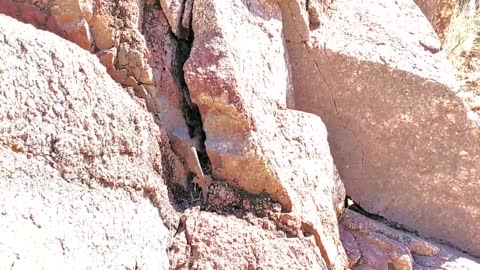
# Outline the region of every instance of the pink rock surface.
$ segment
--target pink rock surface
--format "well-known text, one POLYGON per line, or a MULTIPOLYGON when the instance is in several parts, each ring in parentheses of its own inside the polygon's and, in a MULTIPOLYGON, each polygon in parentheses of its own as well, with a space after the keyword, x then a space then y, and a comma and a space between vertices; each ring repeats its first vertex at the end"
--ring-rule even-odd
POLYGON ((192 210, 183 214, 185 219, 184 231, 177 235, 170 251, 171 264, 172 269, 328 269, 319 251, 316 247, 314 236, 298 238, 286 236, 284 232, 277 230, 267 230, 234 216, 223 216, 217 214, 192 210))
POLYGON ((189 19, 191 14, 192 1, 180 0, 160 0, 160 4, 163 11, 167 19, 172 30, 173 34, 180 38, 188 38, 189 19))
POLYGON ((480 160, 480 131, 473 115, 456 95, 456 83, 444 53, 440 51, 440 44, 419 9, 409 1, 384 2, 372 1, 335 1, 330 7, 330 12, 321 16, 322 26, 312 31, 308 42, 295 42, 299 35, 293 31, 285 31, 292 66, 295 103, 295 108, 320 115, 329 132, 329 140, 335 162, 349 195, 368 211, 404 225, 425 235, 447 241, 478 256, 480 235, 473 228, 480 227, 480 188, 477 184, 480 178, 479 164, 480 160))
MULTIPOLYGON (((119 70, 124 70, 128 76, 132 76, 136 81, 145 84, 154 84, 152 71, 147 61, 148 53, 143 35, 141 33, 142 28, 144 3, 136 0, 123 1, 119 2, 111 1, 70 0, 58 1, 43 1, 39 2, 31 0, 26 1, 8 0, 2 0, 0 7, 0 13, 8 15, 35 26, 40 29, 51 31, 75 43, 84 49, 93 52, 100 50, 116 49, 118 53, 114 60, 114 70, 109 74, 114 74, 119 70)), ((120 84, 125 82, 121 79, 120 84)))
POLYGON ((212 165, 213 175, 254 194, 267 193, 282 204, 285 211, 290 211, 313 226, 318 246, 328 266, 337 269, 344 269, 345 254, 338 240, 336 211, 341 210, 343 201, 343 188, 330 155, 323 122, 314 115, 286 109, 291 88, 284 41, 282 37, 282 20, 280 6, 276 3, 269 2, 194 0, 193 13, 193 29, 195 38, 190 56, 185 65, 185 77, 193 102, 199 106, 207 139, 205 143, 212 165))
POLYGON ((368 218, 350 210, 347 210, 341 221, 340 233, 342 241, 348 255, 350 266, 354 269, 441 269, 449 270, 464 269, 478 269, 480 266, 480 261, 476 259, 447 246, 436 243, 434 241, 423 239, 410 233, 400 231, 368 218))
POLYGON ((436 269, 479 269, 476 260, 452 249, 388 227, 348 211, 338 228, 337 216, 342 214, 344 190, 331 156, 327 138, 327 128, 334 157, 354 199, 370 211, 379 213, 428 235, 447 240, 473 253, 477 252, 478 199, 478 128, 468 119, 461 100, 451 91, 455 84, 436 39, 424 17, 412 3, 402 0, 394 2, 326 0, 291 0, 273 1, 227 0, 95 1, 85 0, 47 1, 0 0, 0 12, 54 33, 95 54, 108 73, 93 56, 58 38, 0 15, 0 210, 0 248, 0 268, 22 268, 193 269, 436 269), (169 242, 179 217, 171 205, 166 183, 184 188, 186 200, 198 200, 187 175, 192 163, 191 146, 198 147, 199 139, 190 140, 186 123, 200 125, 187 117, 184 96, 188 92, 199 107, 207 137, 206 146, 213 168, 213 183, 202 186, 203 199, 202 210, 187 210, 179 223, 185 227, 169 242), (256 213, 267 205, 274 211, 266 216, 256 213), (252 204, 253 193, 264 199, 252 204), (186 57, 185 76, 182 67, 186 57))
POLYGON ((449 24, 455 8, 458 5, 459 1, 451 0, 415 0, 415 2, 427 18, 438 35, 440 40, 444 41, 445 37, 445 31, 449 24))
POLYGON ((176 227, 178 217, 169 200, 165 179, 175 178, 175 168, 171 165, 176 158, 170 150, 165 132, 155 125, 152 115, 143 110, 120 86, 113 81, 95 57, 53 34, 39 30, 0 14, 0 191, 1 216, 0 221, 0 268, 15 266, 19 268, 93 268, 116 269, 123 268, 168 269, 167 250, 169 229, 176 227))
MULTIPOLYGON (((149 64, 152 68, 155 85, 147 86, 147 92, 151 95, 155 108, 153 111, 161 124, 167 129, 172 145, 173 150, 185 160, 188 158, 187 149, 191 146, 189 132, 182 111, 182 86, 183 72, 181 69, 179 55, 180 46, 178 40, 171 34, 170 27, 162 11, 150 9, 145 11, 144 16, 144 23, 149 26, 144 28, 143 34, 145 38, 147 48, 149 52, 149 64)), ((179 181, 174 183, 186 189, 188 184, 186 176, 179 181)), ((188 173, 189 168, 185 161, 183 166, 188 173)))
POLYGON ((169 246, 169 231, 158 214, 158 210, 149 199, 122 189, 113 189, 96 185, 89 187, 74 180, 70 182, 66 181, 58 170, 52 167, 50 162, 42 156, 30 157, 22 153, 17 153, 1 145, 0 150, 0 245, 0 269, 118 269, 122 268, 139 269, 169 269, 169 260, 165 251, 169 246))

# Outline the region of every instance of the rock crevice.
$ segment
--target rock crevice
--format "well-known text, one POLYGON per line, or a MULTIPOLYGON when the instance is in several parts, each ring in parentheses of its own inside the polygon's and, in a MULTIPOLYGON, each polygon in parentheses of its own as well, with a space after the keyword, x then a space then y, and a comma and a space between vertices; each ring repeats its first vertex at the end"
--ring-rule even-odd
MULTIPOLYGON (((63 44, 59 38, 49 47, 36 29, 0 16, 0 48, 5 65, 0 66, 0 130, 6 130, 0 137, 0 195, 6 196, 0 226, 24 236, 40 230, 50 235, 32 235, 34 246, 54 238, 55 262, 65 259, 66 266, 74 265, 68 257, 85 251, 93 257, 81 266, 97 266, 99 255, 111 259, 107 268, 152 268, 173 268, 208 269, 337 269, 356 268, 389 269, 442 268, 461 255, 412 235, 387 228, 344 209, 345 190, 339 172, 351 196, 367 210, 396 222, 383 221, 386 225, 401 224, 424 235, 446 241, 476 255, 478 236, 473 229, 478 222, 479 190, 475 184, 480 174, 480 132, 460 99, 443 52, 425 17, 411 1, 287 0, 95 0, 0 0, 0 11, 80 45, 63 44), (52 226, 71 228, 66 222, 72 208, 86 210, 74 217, 93 227, 79 226, 74 235, 51 231, 52 226), (109 250, 82 244, 105 242, 109 250), (32 201, 32 207, 23 209, 19 201, 32 201), (128 244, 138 248, 130 254, 123 252, 128 244), (4 25, 17 25, 23 36, 4 25), (61 213, 56 217, 47 213, 50 208, 61 213), (15 221, 27 227, 12 226, 15 221)), ((13 252, 27 253, 32 249, 7 245, 16 241, 0 237, 0 254, 17 263, 13 252)), ((465 255, 457 265, 477 269, 478 264, 465 255)), ((30 242, 24 237, 20 245, 30 242)))

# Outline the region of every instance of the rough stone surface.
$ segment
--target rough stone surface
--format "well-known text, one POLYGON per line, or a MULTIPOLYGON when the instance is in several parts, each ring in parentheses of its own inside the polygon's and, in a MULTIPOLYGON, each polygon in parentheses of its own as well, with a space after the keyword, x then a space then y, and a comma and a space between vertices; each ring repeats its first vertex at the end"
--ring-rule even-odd
POLYGON ((412 234, 397 230, 352 211, 347 210, 340 223, 340 232, 341 238, 349 259, 349 266, 355 269, 441 269, 449 270, 464 269, 478 269, 480 266, 479 260, 446 246, 434 242, 430 240, 426 240, 412 234))
POLYGON ((169 261, 165 250, 169 247, 170 234, 158 214, 158 209, 147 199, 137 195, 134 202, 131 193, 122 190, 96 186, 88 187, 73 180, 68 183, 44 156, 29 157, 23 153, 17 153, 11 149, 1 146, 0 151, 0 232, 0 269, 136 269, 169 269, 169 261))
POLYGON ((189 20, 191 12, 192 2, 191 0, 188 1, 184 0, 160 0, 161 7, 168 21, 173 33, 180 38, 187 38, 188 36, 189 20))
POLYGON ((316 247, 314 236, 298 238, 287 237, 283 232, 274 229, 268 230, 233 216, 225 216, 211 213, 192 210, 184 213, 184 230, 175 237, 174 244, 170 251, 171 269, 328 269, 319 251, 316 247))
POLYGON ((454 0, 415 0, 415 2, 427 18, 438 35, 441 41, 443 42, 445 37, 445 31, 449 24, 453 14, 455 8, 460 1, 454 0))
POLYGON ((117 81, 125 85, 125 76, 131 76, 139 83, 154 85, 152 70, 148 63, 149 54, 141 31, 142 27, 144 5, 143 1, 132 0, 116 2, 112 1, 71 0, 59 1, 48 0, 40 1, 29 0, 25 1, 15 0, 0 0, 0 13, 6 14, 26 23, 29 23, 40 29, 51 31, 75 43, 84 49, 91 51, 116 49, 119 54, 115 55, 113 68, 108 65, 109 73, 117 81), (127 74, 122 76, 123 72, 127 74))
POLYGON ((461 101, 449 90, 455 88, 439 44, 424 17, 413 4, 402 1, 287 0, 278 1, 222 0, 100 1, 82 0, 0 0, 0 12, 58 35, 95 54, 110 75, 125 91, 111 80, 97 61, 79 48, 47 34, 27 31, 10 19, 0 25, 0 66, 0 230, 8 233, 0 237, 0 268, 54 268, 167 269, 168 260, 172 269, 343 269, 347 266, 356 269, 478 269, 478 262, 466 255, 409 234, 401 233, 350 212, 344 215, 339 229, 335 216, 342 214, 344 190, 331 158, 324 125, 318 116, 290 109, 302 109, 322 116, 329 130, 331 146, 342 174, 350 180, 369 180, 349 191, 370 193, 365 207, 404 220, 428 235, 446 239, 466 249, 475 247, 472 220, 478 219, 477 164, 478 132, 464 116, 461 101), (209 184, 193 185, 188 170, 200 174, 192 146, 202 147, 201 140, 188 138, 199 133, 199 118, 190 119, 189 89, 195 103, 199 104, 207 136, 206 146, 213 165, 213 176, 204 168, 209 184), (180 220, 169 201, 171 195, 179 210, 201 205, 201 210, 188 210, 181 217, 178 233, 169 244, 169 235, 180 220), (182 68, 194 37, 193 51, 185 68, 188 88, 182 68), (464 235, 457 243, 450 235, 464 235), (169 194, 165 182, 173 186, 169 194), (404 198, 390 200, 400 193, 404 198))
POLYGON ((309 22, 309 28, 312 29, 318 28, 321 24, 320 17, 322 13, 326 12, 329 6, 333 1, 334 0, 309 0, 311 1, 306 1, 308 14, 309 22))
POLYGON ((323 123, 317 116, 287 109, 288 93, 291 89, 282 30, 281 11, 277 3, 273 2, 196 0, 193 7, 193 29, 195 38, 190 56, 185 65, 185 78, 193 101, 200 109, 207 138, 205 143, 212 166, 213 175, 254 194, 267 193, 280 202, 286 211, 291 211, 313 227, 317 243, 328 266, 332 268, 343 269, 345 260, 343 248, 339 245, 336 214, 343 206, 343 188, 330 155, 323 123))
POLYGON ((171 166, 176 158, 170 150, 167 135, 154 124, 152 115, 143 110, 125 91, 110 78, 96 58, 72 44, 50 33, 38 30, 0 14, 0 140, 1 230, 9 232, 0 236, 1 262, 17 267, 42 268, 72 267, 117 269, 121 268, 168 269, 165 250, 168 246, 169 230, 176 226, 178 217, 169 200, 164 179, 175 177, 175 168, 171 166))
POLYGON ((50 15, 43 10, 48 7, 48 2, 37 2, 37 6, 33 1, 31 1, 0 0, 0 13, 13 17, 25 23, 31 24, 35 26, 36 28, 50 31, 64 37, 67 35, 62 28, 58 23, 53 15, 50 15))
MULTIPOLYGON (((155 107, 154 111, 160 122, 167 129, 174 151, 183 158, 188 159, 187 150, 191 145, 189 141, 189 132, 182 111, 182 101, 181 90, 184 84, 183 79, 183 72, 181 69, 179 55, 180 46, 178 40, 169 33, 170 26, 161 10, 149 10, 145 11, 144 20, 145 27, 143 33, 145 37, 147 47, 149 52, 149 64, 152 68, 155 86, 148 86, 147 92, 151 95, 155 107)), ((185 177, 179 182, 174 183, 186 189, 188 184, 185 177)), ((183 166, 186 171, 189 170, 188 165, 184 162, 183 166)))
MULTIPOLYGON (((166 128, 176 154, 183 157, 192 144, 182 111, 181 94, 184 84, 179 55, 185 46, 178 38, 187 39, 189 34, 192 6, 192 1, 161 1, 162 10, 150 0, 145 2, 134 0, 116 2, 76 0, 60 1, 46 1, 42 4, 33 1, 1 0, 0 13, 4 13, 39 28, 53 32, 75 43, 86 50, 95 51, 100 60, 114 80, 121 84, 141 99, 147 109, 158 117, 162 126, 166 128)), ((179 163, 177 167, 179 175, 183 167, 183 177, 176 177, 174 183, 186 188, 188 165, 179 163)))
POLYGON ((327 127, 332 154, 348 194, 366 210, 407 226, 425 235, 445 240, 478 256, 480 236, 473 228, 480 227, 480 189, 478 185, 480 174, 478 167, 480 160, 480 132, 473 113, 468 111, 460 98, 456 96, 456 85, 449 65, 433 32, 416 6, 409 1, 384 2, 372 1, 343 1, 339 0, 330 5, 330 13, 321 17, 322 27, 312 31, 308 42, 294 42, 296 31, 285 32, 293 75, 295 108, 320 115, 327 127))

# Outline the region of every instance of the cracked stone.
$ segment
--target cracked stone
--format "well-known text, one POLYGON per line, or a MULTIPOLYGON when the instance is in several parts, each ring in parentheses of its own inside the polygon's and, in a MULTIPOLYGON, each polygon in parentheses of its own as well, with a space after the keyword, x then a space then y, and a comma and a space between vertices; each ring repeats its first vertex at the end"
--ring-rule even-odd
MULTIPOLYGON (((480 161, 480 128, 461 98, 457 96, 457 87, 451 68, 443 52, 435 52, 438 41, 429 25, 425 24, 418 8, 411 1, 381 2, 371 0, 363 2, 336 0, 331 6, 330 13, 321 15, 322 27, 311 32, 308 44, 296 43, 287 43, 293 78, 295 109, 319 115, 327 126, 332 154, 348 194, 366 210, 417 231, 423 235, 445 240, 454 245, 475 255, 480 254, 480 235, 470 228, 480 227, 480 212, 474 210, 480 206, 480 201, 470 199, 480 197, 480 188, 476 183, 480 176, 478 165, 480 161)), ((286 39, 298 34, 294 31, 286 31, 286 39)))
POLYGON ((386 225, 368 218, 350 210, 347 210, 340 223, 340 233, 342 241, 349 259, 349 265, 355 269, 389 269, 389 265, 395 269, 446 269, 450 270, 463 269, 477 269, 480 265, 480 261, 476 259, 447 246, 436 243, 431 240, 423 239, 415 235, 392 228, 386 225))
POLYGON ((184 267, 188 264, 189 269, 256 269, 260 268, 271 269, 305 269, 328 269, 315 245, 313 237, 297 238, 288 238, 273 231, 269 231, 233 216, 223 216, 206 212, 198 212, 198 210, 189 210, 183 214, 187 217, 185 230, 176 236, 170 253, 171 267, 175 269, 184 267))
MULTIPOLYGON (((335 166, 331 158, 322 121, 316 116, 286 109, 290 84, 286 58, 277 56, 286 54, 282 33, 282 27, 290 27, 288 20, 282 24, 282 14, 279 5, 266 1, 251 3, 246 7, 241 1, 200 0, 193 3, 193 23, 194 39, 191 53, 184 67, 185 77, 192 101, 199 106, 207 139, 205 145, 212 164, 213 175, 254 194, 267 193, 280 203, 286 211, 290 211, 305 223, 311 223, 317 240, 317 246, 329 268, 343 269, 347 261, 343 249, 338 245, 340 241, 336 227, 336 211, 343 207, 343 186, 336 174, 335 166), (242 46, 244 40, 252 40, 252 46, 242 46), (225 29, 238 29, 235 34, 225 29), (239 167, 248 169, 238 171, 239 167)), ((308 27, 303 15, 297 17, 304 27, 308 27)))

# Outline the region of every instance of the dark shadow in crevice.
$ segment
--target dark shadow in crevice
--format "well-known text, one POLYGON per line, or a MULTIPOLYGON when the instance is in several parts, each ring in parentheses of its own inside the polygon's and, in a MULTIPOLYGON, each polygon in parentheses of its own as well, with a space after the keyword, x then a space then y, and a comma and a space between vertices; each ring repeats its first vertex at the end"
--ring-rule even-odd
MULTIPOLYGON (((183 66, 189 57, 194 37, 192 29, 192 16, 184 14, 181 16, 189 16, 189 30, 182 28, 179 38, 173 32, 157 0, 152 4, 144 6, 143 26, 142 32, 145 37, 147 47, 150 52, 148 61, 154 72, 155 86, 155 93, 150 93, 157 107, 166 104, 161 108, 155 108, 154 114, 166 113, 165 119, 158 118, 157 125, 166 127, 171 143, 173 138, 180 141, 183 147, 191 144, 196 149, 198 158, 204 174, 211 175, 211 165, 205 147, 206 134, 203 129, 203 123, 198 106, 192 102, 184 76, 183 66), (185 122, 188 132, 182 123, 181 117, 185 122), (182 130, 177 134, 174 130, 182 130), (171 123, 162 123, 169 120, 171 123)), ((199 187, 191 182, 196 174, 188 171, 188 167, 189 152, 183 153, 183 149, 176 149, 172 146, 172 150, 184 165, 187 173, 185 182, 187 186, 179 185, 169 180, 176 170, 173 166, 180 166, 176 163, 170 164, 168 160, 163 162, 164 177, 169 191, 169 198, 172 205, 177 211, 182 211, 179 203, 192 195, 196 198, 199 192, 199 187)), ((162 156, 168 159, 168 153, 162 153, 162 156)))
POLYGON ((193 31, 189 30, 188 40, 184 40, 175 38, 178 46, 176 46, 178 80, 181 92, 181 103, 183 116, 189 132, 189 135, 197 151, 200 163, 204 173, 210 175, 212 171, 210 160, 206 151, 205 143, 206 139, 206 134, 203 128, 203 124, 200 111, 198 107, 191 99, 189 90, 184 77, 183 67, 190 54, 194 38, 193 31))

